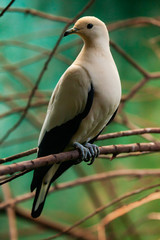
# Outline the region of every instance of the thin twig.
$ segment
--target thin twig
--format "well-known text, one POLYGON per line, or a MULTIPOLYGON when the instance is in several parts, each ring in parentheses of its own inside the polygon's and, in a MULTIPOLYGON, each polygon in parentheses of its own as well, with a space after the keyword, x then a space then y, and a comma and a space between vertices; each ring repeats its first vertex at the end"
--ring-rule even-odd
POLYGON ((108 28, 110 32, 111 31, 118 30, 122 28, 130 27, 134 26, 133 27, 138 25, 139 26, 154 25, 158 27, 160 27, 160 21, 158 19, 149 17, 137 17, 135 18, 127 19, 119 21, 118 21, 108 24, 108 28))
MULTIPOLYGON (((120 158, 124 158, 137 156, 141 156, 151 154, 153 154, 153 152, 151 152, 145 151, 147 152, 143 151, 145 152, 133 152, 126 154, 128 153, 122 154, 120 154, 116 156, 116 160, 118 158, 119 159, 120 158)), ((98 158, 107 159, 111 160, 112 156, 110 155, 100 154, 98 157, 98 158)))
POLYGON ((160 194, 159 190, 155 192, 150 194, 143 198, 137 201, 135 201, 126 205, 124 205, 117 209, 106 215, 105 218, 102 219, 100 225, 105 226, 103 225, 107 225, 111 222, 119 217, 120 217, 132 210, 142 205, 155 200, 160 199, 160 194))
POLYGON ((47 69, 50 62, 58 47, 63 37, 64 33, 70 25, 74 23, 88 8, 92 5, 95 0, 90 0, 86 5, 74 18, 74 19, 67 24, 66 25, 60 35, 49 56, 44 65, 40 73, 32 90, 26 106, 24 111, 23 112, 23 113, 19 119, 6 133, 2 138, 0 141, 0 144, 2 144, 9 136, 22 122, 26 115, 30 107, 31 102, 36 90, 37 90, 38 87, 44 74, 47 69))
POLYGON ((141 80, 141 81, 134 85, 130 92, 125 96, 123 96, 122 101, 123 103, 129 100, 134 97, 134 96, 147 82, 151 79, 147 77, 146 77, 141 80))
POLYGON ((127 62, 129 62, 133 67, 134 65, 135 70, 136 68, 138 72, 139 71, 145 78, 149 78, 149 73, 144 69, 134 60, 121 48, 115 43, 112 41, 110 41, 111 46, 120 54, 124 57, 125 60, 126 58, 127 62))
MULTIPOLYGON (((150 176, 159 177, 160 175, 160 169, 125 169, 123 170, 117 170, 96 174, 89 176, 84 177, 68 182, 57 184, 56 187, 52 187, 50 188, 49 193, 51 193, 55 191, 59 191, 65 189, 70 188, 89 183, 93 183, 98 181, 102 181, 114 178, 125 177, 132 177, 130 178, 137 177, 135 178, 146 177, 150 176)), ((7 207, 12 204, 17 204, 19 203, 27 200, 30 199, 35 196, 35 193, 31 192, 33 193, 28 193, 18 196, 11 200, 0 203, 0 209, 2 209, 7 207)))
MULTIPOLYGON (((24 74, 19 70, 17 69, 16 71, 12 72, 10 72, 13 77, 19 79, 20 81, 27 89, 33 87, 33 85, 30 79, 24 74)), ((39 130, 41 125, 40 124, 36 119, 34 115, 32 113, 28 113, 28 115, 26 117, 27 120, 29 120, 33 126, 39 130)), ((15 101, 10 101, 6 103, 8 104, 7 105, 12 108, 16 108, 17 107, 17 103, 16 105, 15 101)), ((1 53, 0 56, 3 60, 5 63, 9 63, 8 59, 6 59, 1 53)), ((9 86, 12 87, 12 86, 13 85, 9 86)))
MULTIPOLYGON (((9 96, 4 96, 0 95, 0 101, 3 102, 13 101, 19 99, 28 99, 29 95, 29 93, 25 92, 17 92, 19 93, 8 95, 9 96)), ((50 92, 46 91, 40 91, 36 92, 34 97, 37 99, 42 98, 43 95, 45 99, 46 97, 48 100, 48 98, 51 94, 50 92)))
POLYGON ((112 133, 105 134, 101 135, 96 139, 98 140, 103 140, 113 138, 122 137, 129 136, 138 135, 152 133, 160 133, 160 128, 141 128, 143 129, 138 129, 123 131, 112 133))
POLYGON ((1 180, 0 178, 0 185, 3 185, 13 180, 14 180, 19 177, 22 176, 27 173, 31 171, 32 170, 25 170, 21 172, 13 175, 14 176, 9 177, 5 177, 7 178, 1 180))
POLYGON ((37 152, 37 148, 33 148, 33 149, 28 150, 21 153, 16 154, 6 158, 0 159, 0 163, 3 163, 11 161, 19 158, 27 156, 33 154, 37 152))
POLYGON ((43 240, 49 240, 54 239, 58 237, 67 232, 73 229, 83 223, 97 214, 102 211, 108 208, 116 203, 117 203, 125 199, 135 195, 143 192, 150 189, 155 188, 160 186, 160 184, 156 184, 154 185, 148 186, 143 188, 137 189, 131 192, 125 194, 110 202, 111 203, 104 204, 106 205, 99 207, 101 208, 98 208, 92 213, 82 219, 78 221, 70 227, 66 228, 66 230, 62 233, 57 234, 43 240))
MULTIPOLYGON (((17 240, 18 238, 18 234, 16 224, 16 217, 15 212, 13 206, 14 206, 13 204, 7 207, 7 212, 8 216, 9 226, 10 240, 17 240)), ((2 187, 2 188, 4 195, 5 201, 12 201, 12 198, 10 189, 8 184, 7 184, 2 187)))
MULTIPOLYGON (((32 134, 25 136, 18 137, 12 138, 13 139, 7 141, 4 143, 3 144, 1 147, 2 148, 4 148, 16 145, 20 146, 20 145, 28 142, 35 141, 37 144, 37 138, 38 140, 39 133, 32 133, 32 134)), ((1 160, 0 158, 0 162, 1 164, 1 160)))
MULTIPOLYGON (((23 112, 25 108, 23 107, 19 107, 15 108, 11 110, 4 113, 0 114, 0 118, 3 118, 11 115, 14 114, 23 112)), ((31 104, 30 107, 31 108, 35 108, 45 106, 48 104, 48 100, 40 100, 36 102, 31 104)))
POLYGON ((2 10, 0 14, 0 17, 2 17, 6 11, 8 11, 10 6, 15 2, 15 0, 11 0, 10 3, 3 9, 2 7, 0 10, 2 10))
MULTIPOLYGON (((122 112, 121 114, 122 116, 120 121, 120 117, 117 122, 124 125, 126 127, 132 130, 140 129, 141 128, 131 121, 126 113, 122 112)), ((141 135, 141 137, 148 141, 152 142, 156 142, 158 140, 156 139, 150 134, 145 133, 144 135, 141 135)), ((117 121, 117 118, 116 119, 117 121)))
MULTIPOLYGON (((93 186, 89 184, 83 184, 83 188, 85 189, 90 200, 89 200, 93 206, 94 208, 95 209, 100 206, 102 205, 102 201, 99 194, 98 193, 94 187, 95 186, 93 186)), ((79 165, 74 169, 79 178, 84 178, 82 177, 86 176, 86 172, 85 171, 81 165, 79 165)), ((99 215, 100 219, 104 217, 104 214, 103 213, 99 215)))
MULTIPOLYGON (((66 225, 61 223, 58 223, 54 221, 48 220, 50 219, 41 216, 41 217, 37 219, 33 219, 30 214, 30 212, 22 208, 18 207, 16 207, 15 210, 17 216, 23 219, 25 219, 33 224, 33 223, 44 228, 49 230, 53 230, 59 232, 63 232, 65 228, 66 230, 66 225)), ((88 240, 96 240, 95 236, 88 230, 83 229, 80 228, 74 229, 73 230, 65 234, 75 239, 88 240)))
MULTIPOLYGON (((61 16, 57 16, 47 13, 45 13, 41 11, 35 9, 27 8, 22 8, 14 7, 16 8, 12 8, 8 9, 8 12, 17 12, 21 13, 28 14, 42 18, 52 21, 56 21, 60 22, 69 23, 73 20, 72 19, 65 17, 61 16)), ((2 9, 1 7, 0 10, 2 9)))

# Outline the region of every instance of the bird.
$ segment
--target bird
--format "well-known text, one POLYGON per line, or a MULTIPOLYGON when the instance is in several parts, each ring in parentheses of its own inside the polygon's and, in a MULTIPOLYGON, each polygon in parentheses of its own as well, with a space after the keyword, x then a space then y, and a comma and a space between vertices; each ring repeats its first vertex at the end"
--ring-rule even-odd
POLYGON ((77 57, 60 78, 51 96, 46 115, 40 134, 38 142, 38 152, 37 157, 41 157, 75 149, 79 150, 80 156, 77 161, 67 161, 59 164, 55 164, 38 168, 34 170, 33 178, 31 184, 31 191, 36 190, 35 196, 32 208, 31 214, 33 218, 39 217, 43 209, 47 194, 51 185, 61 174, 74 165, 84 161, 91 165, 99 153, 99 147, 93 143, 98 136, 109 123, 114 119, 120 103, 121 95, 121 83, 118 71, 110 50, 110 43, 108 30, 104 22, 93 16, 84 16, 77 20, 71 29, 66 30, 64 37, 73 34, 79 35, 82 39, 84 44, 80 52, 77 57))

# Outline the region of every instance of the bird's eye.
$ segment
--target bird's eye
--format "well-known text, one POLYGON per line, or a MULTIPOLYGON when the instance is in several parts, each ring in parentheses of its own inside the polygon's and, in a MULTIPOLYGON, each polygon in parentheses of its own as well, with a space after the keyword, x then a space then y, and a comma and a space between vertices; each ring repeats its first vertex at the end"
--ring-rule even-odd
POLYGON ((91 29, 93 26, 93 24, 89 23, 87 26, 88 29, 91 29))

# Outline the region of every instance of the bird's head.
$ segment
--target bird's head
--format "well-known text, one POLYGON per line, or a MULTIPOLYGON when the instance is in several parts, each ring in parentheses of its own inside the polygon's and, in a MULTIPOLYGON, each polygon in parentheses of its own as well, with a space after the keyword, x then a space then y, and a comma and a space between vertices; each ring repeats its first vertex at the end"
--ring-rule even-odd
POLYGON ((93 41, 98 38, 99 39, 101 38, 109 41, 108 31, 106 26, 102 21, 95 17, 89 16, 85 16, 87 17, 83 17, 78 20, 77 21, 73 27, 65 32, 64 35, 65 36, 72 34, 77 34, 81 36, 84 41, 93 41))

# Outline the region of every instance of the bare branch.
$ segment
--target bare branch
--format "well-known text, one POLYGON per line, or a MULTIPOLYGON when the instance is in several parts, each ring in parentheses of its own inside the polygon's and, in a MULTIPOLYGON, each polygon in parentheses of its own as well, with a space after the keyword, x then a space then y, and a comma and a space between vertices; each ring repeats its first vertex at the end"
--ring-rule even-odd
POLYGON ((108 28, 111 32, 112 31, 123 28, 130 27, 139 26, 154 25, 158 27, 160 27, 160 21, 158 19, 149 17, 138 17, 134 18, 128 19, 123 20, 108 24, 108 28))
POLYGON ((101 225, 103 226, 108 224, 119 217, 122 216, 132 210, 142 205, 155 200, 160 199, 160 192, 158 191, 153 193, 152 193, 145 197, 140 200, 136 201, 133 202, 127 205, 125 205, 119 208, 114 211, 113 211, 110 213, 103 219, 102 220, 100 224, 101 225))
MULTIPOLYGON (((20 99, 27 99, 29 96, 29 91, 28 93, 26 92, 18 92, 18 93, 6 96, 4 96, 0 95, 0 101, 6 102, 15 100, 20 99)), ((50 91, 48 95, 48 92, 44 91, 39 91, 37 92, 36 92, 34 97, 37 99, 37 98, 39 99, 40 97, 40 99, 44 96, 45 98, 51 95, 50 91)))
POLYGON ((82 10, 74 17, 72 21, 67 24, 64 28, 59 37, 51 52, 42 69, 31 92, 31 93, 26 106, 23 113, 19 119, 6 133, 2 138, 0 141, 0 144, 2 144, 6 138, 8 138, 11 133, 21 124, 27 113, 30 107, 31 102, 36 90, 37 90, 38 87, 45 72, 50 62, 58 47, 63 37, 64 33, 70 25, 74 23, 89 7, 93 4, 94 0, 90 0, 82 10))
MULTIPOLYGON (((41 216, 41 217, 37 219, 33 219, 28 211, 22 208, 18 207, 15 208, 16 215, 33 223, 37 225, 50 230, 54 230, 58 232, 63 232, 66 228, 67 226, 61 223, 59 223, 52 221, 47 218, 41 216)), ((90 240, 96 240, 96 237, 88 230, 83 229, 79 228, 75 229, 73 229, 73 230, 65 234, 69 236, 70 236, 75 239, 90 240)))
MULTIPOLYGON (((147 152, 143 151, 145 152, 132 152, 127 154, 127 153, 117 155, 116 158, 116 159, 119 158, 125 158, 129 157, 140 156, 144 155, 153 154, 153 152, 151 152, 145 151, 147 152)), ((104 159, 112 160, 112 156, 107 155, 103 155, 101 154, 97 157, 99 158, 103 158, 101 159, 105 158, 104 159)))
POLYGON ((11 0, 10 3, 3 9, 2 7, 0 10, 2 10, 0 14, 0 17, 2 17, 6 11, 8 11, 10 6, 15 2, 15 0, 11 0))
MULTIPOLYGON (((75 187, 81 185, 98 181, 102 181, 114 178, 123 177, 146 177, 150 176, 159 177, 160 175, 160 169, 126 169, 122 170, 117 170, 96 174, 89 176, 83 177, 76 180, 71 181, 63 183, 57 184, 56 187, 51 187, 49 191, 49 193, 56 192, 54 191, 59 191, 65 189, 75 187)), ((35 193, 31 192, 33 193, 28 193, 18 196, 13 199, 0 203, 0 209, 2 209, 7 207, 10 205, 19 203, 27 200, 30 199, 35 196, 35 193)))
MULTIPOLYGON (((35 10, 37 9, 25 8, 20 8, 14 7, 16 8, 12 8, 8 9, 8 12, 16 12, 21 13, 28 14, 42 18, 52 21, 56 21, 60 22, 69 23, 73 20, 71 19, 66 17, 60 16, 55 16, 51 14, 45 13, 41 11, 35 10)), ((0 10, 2 9, 1 7, 0 10)))
POLYGON ((27 173, 31 171, 32 170, 25 170, 21 172, 13 175, 14 176, 8 177, 3 177, 5 178, 1 177, 0 181, 0 185, 3 185, 21 176, 22 176, 27 173))
MULTIPOLYGON (((39 158, 32 160, 11 164, 9 165, 1 166, 0 171, 0 175, 11 174, 12 174, 19 171, 30 170, 40 167, 49 165, 54 164, 58 164, 58 163, 67 161, 71 160, 75 160, 79 158, 80 157, 78 149, 73 151, 60 153, 39 158)), ((100 154, 112 154, 115 156, 121 153, 137 152, 141 152, 145 151, 155 152, 160 151, 160 142, 151 142, 149 143, 140 143, 121 145, 116 145, 104 146, 99 148, 100 152, 100 154)))
POLYGON ((73 229, 79 225, 83 223, 97 214, 102 211, 108 208, 116 203, 117 203, 125 199, 140 193, 150 189, 155 188, 160 186, 160 184, 156 184, 151 186, 150 186, 134 190, 134 191, 127 193, 110 202, 105 205, 100 207, 101 208, 98 208, 92 213, 82 219, 78 221, 70 227, 66 228, 66 230, 62 233, 57 234, 45 239, 45 240, 49 240, 54 239, 69 231, 73 229))
POLYGON ((33 154, 37 152, 37 148, 33 148, 33 149, 28 150, 24 152, 16 154, 17 155, 13 155, 11 156, 6 158, 0 159, 0 163, 3 163, 11 161, 19 158, 27 156, 33 154))
POLYGON ((134 85, 130 92, 125 96, 123 96, 122 101, 123 103, 129 100, 134 97, 134 96, 147 82, 151 79, 148 77, 146 77, 141 80, 141 81, 134 85))
MULTIPOLYGON (((121 124, 122 124, 126 127, 132 130, 140 129, 141 128, 131 121, 131 118, 130 120, 128 116, 124 111, 123 113, 122 111, 121 115, 122 115, 120 120, 120 118, 116 118, 116 121, 121 124)), ((152 135, 148 133, 149 134, 145 133, 147 134, 141 135, 141 137, 150 142, 154 142, 158 140, 156 139, 152 136, 152 135)))
POLYGON ((134 66, 134 68, 138 70, 141 74, 147 78, 149 77, 149 75, 147 71, 142 68, 139 64, 128 55, 125 51, 112 41, 110 41, 111 46, 120 54, 133 66, 134 66))
MULTIPOLYGON (((18 107, 16 108, 15 108, 11 110, 4 113, 0 114, 0 118, 3 118, 11 115, 16 113, 20 113, 24 111, 25 108, 23 107, 18 107)), ((40 100, 36 102, 31 104, 30 107, 31 108, 35 108, 45 106, 48 104, 48 100, 40 100)))
MULTIPOLYGON (((135 129, 131 130, 123 131, 112 133, 105 134, 101 135, 97 138, 97 142, 99 140, 103 140, 107 139, 120 137, 127 136, 137 135, 141 134, 156 133, 160 133, 160 128, 143 128, 141 129, 135 129)), ((33 148, 23 152, 13 155, 12 156, 1 159, 0 160, 0 164, 11 161, 27 156, 28 156, 37 152, 37 148, 33 148)))
MULTIPOLYGON (((10 240, 17 240, 18 238, 18 234, 16 224, 16 218, 15 211, 13 207, 13 204, 9 206, 8 205, 7 210, 9 224, 10 240)), ((2 188, 4 195, 5 201, 12 201, 12 198, 10 189, 8 184, 7 184, 2 187, 2 188)))
MULTIPOLYGON (((38 102, 32 102, 38 88, 40 82, 46 70, 53 55, 65 63, 70 64, 70 60, 59 52, 81 43, 80 39, 69 43, 59 46, 63 33, 62 32, 57 42, 53 47, 52 51, 35 45, 13 40, 9 41, 1 41, 0 44, 9 44, 39 52, 40 54, 13 64, 7 61, 1 56, 4 62, 2 67, 2 71, 7 71, 22 82, 24 86, 32 90, 30 96, 28 96, 28 102, 24 108, 16 104, 17 96, 12 98, 12 96, 6 97, 0 97, 12 110, 0 115, 0 117, 4 117, 16 112, 23 113, 18 121, 5 135, 0 142, 2 143, 21 123, 26 116, 32 125, 39 127, 35 117, 30 114, 26 115, 31 107, 36 107, 40 104, 47 104, 47 99, 45 94, 37 92, 37 96, 44 97, 38 102), (39 60, 43 58, 47 58, 48 58, 43 66, 35 84, 32 83, 29 78, 18 69, 39 60)), ((147 70, 131 57, 122 49, 113 42, 111 44, 118 53, 136 70, 143 76, 122 99, 119 112, 121 114, 115 119, 127 127, 133 129, 131 130, 106 134, 99 136, 97 140, 101 140, 126 136, 140 135, 150 142, 146 143, 138 143, 123 145, 115 145, 100 147, 100 153, 99 157, 112 158, 117 156, 120 157, 155 153, 160 151, 160 144, 154 136, 149 134, 156 133, 160 133, 160 128, 154 128, 134 129, 138 127, 126 115, 124 112, 125 103, 130 100, 151 80, 160 78, 160 72, 155 72, 151 73, 147 70)), ((36 168, 54 163, 57 164, 64 161, 73 161, 79 157, 79 152, 75 150, 70 152, 52 155, 37 159, 25 161, 13 164, 0 166, 0 185, 19 177, 36 168), (5 174, 14 174, 9 176, 5 174)), ((61 233, 48 239, 55 238, 63 234, 67 235, 74 238, 88 239, 93 239, 97 238, 88 230, 76 229, 73 228, 94 216, 98 213, 102 213, 103 210, 124 199, 154 187, 159 187, 160 185, 156 184, 145 188, 136 190, 119 197, 113 194, 110 194, 113 201, 102 206, 84 218, 78 221, 70 227, 49 221, 43 217, 36 220, 36 224, 61 233)), ((79 185, 109 179, 124 177, 136 177, 149 176, 160 177, 160 169, 137 169, 133 170, 129 169, 124 170, 119 170, 102 173, 80 178, 69 182, 59 184, 51 188, 49 192, 51 192, 78 186, 79 185)), ((65 17, 60 17, 33 9, 23 8, 9 8, 3 11, 24 13, 28 14, 52 21, 67 23, 63 31, 79 17, 94 1, 89 1, 85 7, 73 20, 65 17)), ((160 27, 160 20, 157 18, 140 17, 136 18, 130 19, 115 22, 108 25, 109 31, 129 27, 152 25, 160 27)), ((12 209, 13 205, 34 197, 35 193, 27 193, 14 198, 9 198, 0 203, 0 208, 5 210, 12 209)), ((8 157, 0 159, 0 163, 4 163, 27 156, 37 152, 37 148, 36 148, 8 157)), ((21 217, 33 222, 29 212, 18 208, 13 208, 16 212, 17 216, 21 217)), ((110 213, 113 220, 120 216, 125 214, 125 207, 110 213)), ((133 209, 138 204, 143 204, 141 200, 127 205, 128 209, 126 212, 133 209)), ((95 190, 94 185, 87 187, 92 194, 93 200, 97 200, 96 195, 91 189, 95 190)), ((106 239, 106 232, 105 225, 104 228, 98 233, 102 233, 103 239, 106 239)), ((114 186, 111 180, 109 189, 110 193, 114 192, 114 186)), ((21 94, 22 99, 26 98, 28 94, 21 94)), ((133 223, 126 220, 126 227, 133 223)), ((158 195, 156 192, 148 196, 154 196, 158 195)), ((24 141, 31 138, 20 138, 24 141)), ((10 143, 13 143, 14 139, 11 139, 10 143)), ((152 180, 155 178, 150 178, 146 180, 152 180)), ((131 236, 132 238, 132 231, 129 231, 131 236)), ((113 237, 115 240, 117 232, 113 237)), ((10 5, 14 2, 10 0, 10 5)), ((112 239, 112 234, 108 236, 112 239)), ((134 222, 132 226, 134 229, 134 222)), ((141 125, 146 125, 145 123, 141 125)))
POLYGON ((101 135, 96 139, 98 140, 103 140, 113 138, 122 137, 129 136, 138 135, 152 133, 160 133, 160 128, 145 128, 141 129, 138 129, 123 131, 112 133, 105 134, 101 135))

